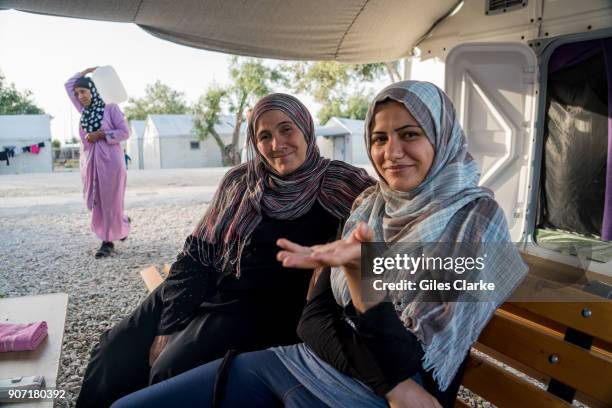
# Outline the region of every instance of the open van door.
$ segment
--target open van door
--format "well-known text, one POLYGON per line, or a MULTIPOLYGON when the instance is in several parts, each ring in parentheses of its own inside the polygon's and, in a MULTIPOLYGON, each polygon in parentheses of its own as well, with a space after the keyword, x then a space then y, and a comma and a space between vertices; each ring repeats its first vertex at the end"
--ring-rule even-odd
POLYGON ((493 190, 497 201, 503 209, 509 225, 512 242, 525 240, 527 211, 535 211, 535 203, 529 205, 529 194, 534 146, 537 86, 537 63, 535 54, 527 45, 514 43, 473 43, 459 45, 450 52, 446 60, 445 87, 456 108, 458 117, 465 131, 468 141, 468 149, 481 168, 481 184, 493 190))

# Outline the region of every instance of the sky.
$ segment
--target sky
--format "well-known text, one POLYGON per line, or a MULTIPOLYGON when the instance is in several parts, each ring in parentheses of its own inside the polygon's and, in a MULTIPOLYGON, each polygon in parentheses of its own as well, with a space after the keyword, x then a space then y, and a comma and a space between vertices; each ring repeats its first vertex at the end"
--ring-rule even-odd
MULTIPOLYGON (((91 66, 112 65, 121 79, 130 98, 144 96, 146 85, 159 80, 174 89, 184 93, 188 102, 195 102, 211 84, 227 85, 230 55, 197 49, 158 39, 133 24, 105 22, 48 16, 3 9, 0 13, 0 67, 8 82, 13 82, 19 90, 30 90, 36 103, 54 118, 51 122, 52 139, 68 140, 77 134, 79 115, 66 96, 63 85, 70 76, 91 66)), ((318 108, 311 98, 302 95, 303 101, 314 114, 318 108)))
MULTIPOLYGON (((69 101, 63 86, 64 82, 75 73, 92 66, 111 65, 119 75, 129 96, 138 98, 144 96, 146 85, 158 80, 176 90, 184 93, 187 102, 194 103, 211 84, 227 85, 230 55, 193 48, 158 39, 131 23, 117 23, 48 16, 9 10, 0 10, 0 68, 9 83, 14 83, 19 91, 30 90, 36 103, 52 116, 51 129, 52 138, 66 141, 77 135, 79 114, 69 101)), ((443 64, 432 65, 431 61, 424 64, 416 64, 413 71, 418 76, 436 74, 434 78, 425 78, 441 85, 442 80, 438 78, 443 71, 443 64)), ((315 116, 320 107, 309 95, 297 95, 315 116)), ((383 87, 386 82, 380 81, 371 85, 375 89, 383 87)), ((267 60, 268 64, 275 64, 279 61, 267 60)))

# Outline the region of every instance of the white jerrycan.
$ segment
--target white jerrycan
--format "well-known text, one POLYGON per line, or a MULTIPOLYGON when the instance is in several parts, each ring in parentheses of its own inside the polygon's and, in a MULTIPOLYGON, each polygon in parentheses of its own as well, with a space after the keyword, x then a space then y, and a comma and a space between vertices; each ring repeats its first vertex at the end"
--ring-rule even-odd
POLYGON ((119 77, 113 67, 109 65, 101 66, 94 70, 91 77, 97 88, 101 97, 105 103, 113 103, 118 104, 127 100, 127 93, 119 77))

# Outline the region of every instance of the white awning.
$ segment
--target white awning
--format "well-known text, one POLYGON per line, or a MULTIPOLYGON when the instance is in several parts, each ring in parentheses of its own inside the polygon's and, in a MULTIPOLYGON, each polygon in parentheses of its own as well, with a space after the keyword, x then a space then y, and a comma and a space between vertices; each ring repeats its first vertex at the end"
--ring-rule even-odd
POLYGON ((255 0, 82 0, 0 0, 0 8, 13 9, 51 15, 120 22, 134 23, 153 35, 163 39, 194 47, 234 54, 270 58, 298 60, 331 60, 354 63, 392 61, 409 55, 417 40, 423 36, 438 19, 448 13, 457 4, 457 0, 255 0))

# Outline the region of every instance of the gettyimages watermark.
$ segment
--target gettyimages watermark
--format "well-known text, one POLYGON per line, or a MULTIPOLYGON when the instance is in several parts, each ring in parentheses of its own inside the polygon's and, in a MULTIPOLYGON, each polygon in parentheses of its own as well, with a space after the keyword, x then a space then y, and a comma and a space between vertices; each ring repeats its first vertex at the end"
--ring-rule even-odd
POLYGON ((582 257, 585 261, 579 266, 559 268, 553 263, 542 262, 543 266, 533 267, 528 271, 524 260, 516 256, 517 250, 514 243, 435 243, 362 243, 361 269, 362 273, 362 296, 365 301, 377 302, 384 299, 404 303, 415 301, 450 302, 460 301, 464 302, 495 301, 501 300, 527 302, 600 301, 605 300, 605 293, 594 294, 586 275, 589 256, 582 247, 582 257))

